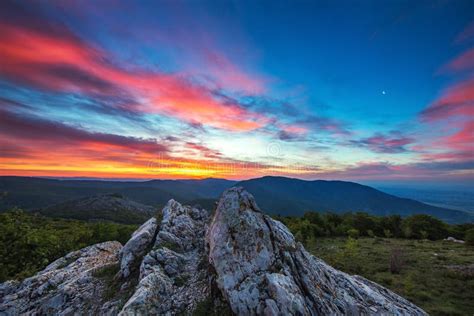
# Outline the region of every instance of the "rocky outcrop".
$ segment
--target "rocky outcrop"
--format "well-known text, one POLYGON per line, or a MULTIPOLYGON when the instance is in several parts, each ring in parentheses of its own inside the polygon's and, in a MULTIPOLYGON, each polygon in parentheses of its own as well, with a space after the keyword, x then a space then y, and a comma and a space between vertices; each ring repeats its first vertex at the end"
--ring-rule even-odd
POLYGON ((21 313, 46 313, 65 314, 84 313, 133 315, 150 314, 168 315, 202 313, 250 315, 357 315, 361 314, 394 315, 425 315, 424 311, 392 292, 359 276, 350 276, 331 267, 321 260, 309 254, 284 225, 262 213, 251 195, 241 188, 232 188, 223 193, 213 217, 205 210, 182 205, 171 199, 162 211, 160 224, 156 219, 151 219, 140 227, 123 248, 116 242, 105 243, 89 247, 60 259, 35 276, 20 283, 8 282, 0 286, 0 314, 15 315, 21 313), (106 282, 97 272, 115 263, 117 274, 106 282), (48 285, 49 278, 54 279, 53 286, 48 285))
POLYGON ((249 193, 240 188, 233 188, 226 191, 221 199, 207 236, 209 243, 209 259, 217 274, 217 283, 231 307, 233 312, 240 315, 312 315, 345 314, 408 314, 412 315, 423 314, 423 311, 406 300, 382 287, 360 277, 353 277, 334 269, 308 253, 301 244, 296 242, 293 236, 283 224, 262 213, 249 193))
POLYGON ((98 244, 73 252, 53 262, 42 271, 22 282, 9 281, 0 285, 0 315, 38 314, 47 315, 65 315, 98 313, 103 304, 101 297, 106 285, 101 278, 95 276, 97 271, 118 264, 118 254, 123 245, 114 241, 98 244))
POLYGON ((145 255, 148 248, 152 244, 156 234, 158 224, 157 220, 154 216, 146 222, 135 231, 132 235, 130 239, 122 249, 120 252, 120 269, 119 276, 123 278, 128 278, 135 266, 140 265, 139 260, 145 255))
POLYGON ((171 199, 163 209, 162 213, 163 219, 152 250, 146 255, 140 267, 139 282, 133 295, 124 306, 122 313, 127 314, 146 313, 161 314, 182 314, 191 313, 195 308, 197 304, 209 296, 207 261, 204 236, 208 219, 208 214, 206 210, 198 209, 183 205, 171 199))

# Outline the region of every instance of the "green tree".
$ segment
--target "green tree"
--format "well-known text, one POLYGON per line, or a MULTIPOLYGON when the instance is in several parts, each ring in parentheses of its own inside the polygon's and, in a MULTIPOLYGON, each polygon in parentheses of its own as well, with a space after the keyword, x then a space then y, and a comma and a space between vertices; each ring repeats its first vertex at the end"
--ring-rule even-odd
POLYGON ((21 279, 29 276, 42 269, 48 264, 70 252, 95 243, 112 240, 118 240, 123 243, 128 240, 132 232, 136 229, 136 225, 127 225, 111 223, 90 223, 74 220, 52 219, 14 209, 14 210, 0 214, 0 282, 14 278, 21 279))
POLYGON ((357 239, 358 238, 360 234, 358 230, 353 228, 352 228, 348 230, 347 233, 348 236, 353 239, 357 239))
POLYGON ((429 215, 422 214, 418 214, 406 218, 403 222, 403 227, 406 232, 410 232, 407 237, 415 238, 420 239, 426 238, 432 240, 438 240, 447 237, 447 225, 441 221, 429 215))

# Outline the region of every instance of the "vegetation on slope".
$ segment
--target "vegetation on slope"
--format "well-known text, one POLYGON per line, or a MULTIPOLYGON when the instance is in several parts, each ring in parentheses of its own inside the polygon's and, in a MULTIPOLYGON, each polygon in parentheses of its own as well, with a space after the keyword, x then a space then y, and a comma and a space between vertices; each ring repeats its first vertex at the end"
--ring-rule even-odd
POLYGON ((74 220, 54 219, 27 213, 20 210, 14 210, 0 214, 0 282, 10 279, 21 279, 32 275, 45 267, 50 263, 72 251, 97 243, 105 241, 116 240, 124 244, 137 227, 136 225, 129 225, 100 222, 90 223, 74 220))
POLYGON ((156 213, 156 209, 150 206, 139 203, 126 198, 119 194, 104 194, 69 200, 65 202, 57 204, 38 210, 40 214, 50 217, 57 217, 69 219, 74 219, 88 221, 109 221, 126 224, 142 224, 156 213))
POLYGON ((390 289, 426 310, 430 315, 474 315, 474 247, 447 241, 439 241, 369 237, 365 237, 356 239, 348 237, 320 237, 316 239, 308 240, 305 245, 308 251, 336 268, 351 274, 357 274, 376 282, 390 289))
POLYGON ((404 218, 396 215, 381 217, 372 216, 366 213, 331 214, 307 213, 302 217, 276 217, 288 226, 297 239, 304 243, 307 250, 336 268, 351 274, 361 275, 390 289, 423 308, 432 315, 472 315, 474 311, 474 224, 449 225, 429 215, 415 215, 404 218), (441 240, 449 236, 466 240, 465 244, 441 240))

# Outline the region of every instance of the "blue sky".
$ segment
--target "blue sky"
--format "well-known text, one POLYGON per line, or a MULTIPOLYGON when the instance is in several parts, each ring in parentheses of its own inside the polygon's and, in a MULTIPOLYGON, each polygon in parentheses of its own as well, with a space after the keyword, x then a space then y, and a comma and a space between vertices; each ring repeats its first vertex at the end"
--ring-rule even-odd
POLYGON ((0 55, 0 106, 3 113, 0 130, 0 172, 12 175, 108 177, 113 178, 172 178, 207 177, 246 178, 265 175, 284 175, 310 179, 325 178, 412 183, 440 181, 471 184, 473 178, 474 2, 467 1, 120 1, 35 2, 3 2, 0 17, 3 31, 0 55))

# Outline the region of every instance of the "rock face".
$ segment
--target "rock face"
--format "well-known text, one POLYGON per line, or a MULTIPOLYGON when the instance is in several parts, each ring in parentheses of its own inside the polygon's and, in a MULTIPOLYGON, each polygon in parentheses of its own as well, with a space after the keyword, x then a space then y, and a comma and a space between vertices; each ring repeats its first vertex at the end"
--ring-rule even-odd
POLYGON ((392 292, 359 276, 351 276, 334 269, 321 260, 309 254, 283 224, 270 218, 260 211, 252 196, 241 188, 232 188, 224 192, 212 218, 207 211, 182 205, 171 199, 162 211, 160 224, 154 217, 138 229, 123 248, 116 242, 98 244, 70 254, 58 260, 36 275, 20 283, 11 281, 0 285, 0 314, 15 315, 22 313, 43 314, 86 314, 128 315, 155 314, 166 315, 202 313, 223 315, 227 314, 248 315, 352 315, 369 314, 386 315, 427 315, 424 311, 392 292), (117 266, 115 278, 107 281, 95 272, 112 265, 117 266))
POLYGON ((219 203, 217 211, 208 233, 210 263, 214 266, 217 276, 217 283, 231 307, 233 312, 240 315, 317 315, 340 314, 423 314, 423 311, 399 296, 361 277, 352 277, 331 267, 308 253, 301 244, 296 243, 293 236, 284 225, 261 213, 252 196, 240 188, 233 188, 226 191, 219 203))
POLYGON ((157 224, 157 219, 153 217, 146 222, 133 233, 130 239, 126 244, 120 251, 120 271, 119 273, 122 278, 126 278, 130 276, 131 272, 135 265, 140 264, 140 262, 136 262, 140 259, 146 254, 146 251, 153 241, 155 237, 156 232, 158 223, 157 224))
POLYGON ((209 295, 206 252, 204 236, 208 219, 207 211, 185 206, 171 199, 162 210, 163 219, 152 250, 145 256, 140 267, 139 282, 133 295, 124 306, 122 313, 127 314, 145 313, 160 314, 170 314, 191 313, 198 303, 206 299, 209 295))

